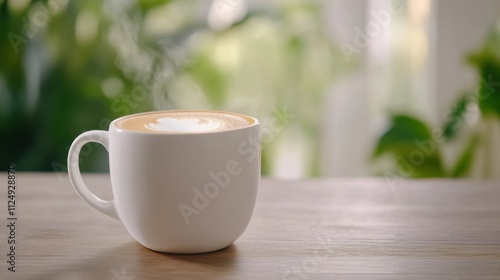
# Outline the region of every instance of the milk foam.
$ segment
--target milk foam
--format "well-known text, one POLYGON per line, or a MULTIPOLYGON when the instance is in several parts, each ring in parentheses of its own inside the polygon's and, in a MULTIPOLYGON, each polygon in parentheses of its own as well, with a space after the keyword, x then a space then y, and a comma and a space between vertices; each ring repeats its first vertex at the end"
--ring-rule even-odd
POLYGON ((150 130, 161 132, 209 132, 221 130, 225 124, 219 120, 213 118, 205 117, 199 117, 197 118, 193 117, 171 118, 158 118, 155 123, 144 124, 144 127, 150 130))
POLYGON ((193 133, 208 133, 242 128, 253 124, 254 120, 245 116, 227 112, 207 111, 160 111, 128 116, 117 121, 116 125, 120 128, 131 130, 144 132, 174 134, 193 133))

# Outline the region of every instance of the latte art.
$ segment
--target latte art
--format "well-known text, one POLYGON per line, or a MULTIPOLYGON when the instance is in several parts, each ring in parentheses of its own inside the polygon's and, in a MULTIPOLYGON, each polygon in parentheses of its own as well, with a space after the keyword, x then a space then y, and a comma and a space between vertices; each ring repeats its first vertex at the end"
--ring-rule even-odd
POLYGON ((164 111, 162 112, 153 112, 134 115, 123 118, 116 121, 115 125, 120 128, 130 130, 153 133, 177 134, 190 133, 206 133, 230 130, 247 127, 255 122, 252 118, 241 115, 231 113, 212 111, 164 111))
POLYGON ((214 118, 205 117, 205 118, 162 118, 157 119, 156 123, 151 123, 144 125, 147 129, 160 132, 205 132, 216 131, 225 125, 221 121, 214 118))

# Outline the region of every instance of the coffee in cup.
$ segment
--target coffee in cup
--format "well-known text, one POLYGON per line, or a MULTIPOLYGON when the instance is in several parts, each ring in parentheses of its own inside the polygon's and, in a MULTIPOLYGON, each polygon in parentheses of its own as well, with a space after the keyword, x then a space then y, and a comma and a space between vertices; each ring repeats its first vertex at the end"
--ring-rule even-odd
POLYGON ((164 112, 155 112, 135 115, 126 117, 116 122, 117 127, 129 130, 153 133, 200 133, 217 132, 238 129, 246 127, 254 123, 253 119, 245 116, 233 113, 210 111, 166 111, 164 112))

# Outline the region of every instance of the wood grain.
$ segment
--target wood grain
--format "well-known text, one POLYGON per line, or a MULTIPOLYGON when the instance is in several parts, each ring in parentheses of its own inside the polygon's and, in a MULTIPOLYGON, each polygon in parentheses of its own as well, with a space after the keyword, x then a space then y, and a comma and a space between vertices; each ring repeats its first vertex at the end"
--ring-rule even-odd
MULTIPOLYGON (((65 174, 19 173, 18 181, 17 273, 7 272, 6 255, 6 195, 6 173, 0 175, 0 279, 114 279, 118 280, 147 279, 419 279, 500 279, 500 182, 453 181, 449 180, 407 181, 391 187, 382 179, 328 179, 301 181, 286 181, 263 179, 259 191, 257 206, 252 221, 244 235, 231 246, 218 252, 195 255, 162 254, 147 249, 135 242, 120 223, 99 213, 81 201, 72 188, 65 174)), ((85 174, 84 179, 103 198, 111 198, 108 175, 85 174)))

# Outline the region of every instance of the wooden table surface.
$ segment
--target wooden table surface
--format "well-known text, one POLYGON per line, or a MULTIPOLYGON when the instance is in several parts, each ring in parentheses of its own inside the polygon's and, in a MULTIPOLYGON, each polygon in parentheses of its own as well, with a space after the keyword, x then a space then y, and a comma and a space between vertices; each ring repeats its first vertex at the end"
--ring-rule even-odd
MULTIPOLYGON (((253 219, 244 235, 228 248, 212 253, 193 255, 163 254, 146 249, 132 239, 120 223, 99 213, 81 200, 72 189, 66 174, 17 173, 16 273, 7 270, 7 177, 3 172, 0 176, 0 279, 111 279, 115 280, 164 279, 388 279, 500 279, 500 182, 453 181, 449 180, 406 181, 390 187, 384 179, 329 179, 298 181, 262 180, 253 219)), ((111 198, 108 175, 87 175, 83 176, 88 185, 103 198, 111 198)))

